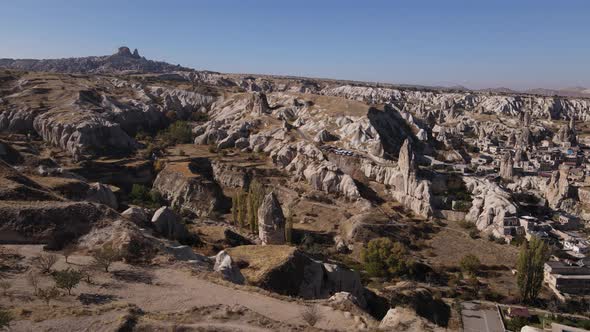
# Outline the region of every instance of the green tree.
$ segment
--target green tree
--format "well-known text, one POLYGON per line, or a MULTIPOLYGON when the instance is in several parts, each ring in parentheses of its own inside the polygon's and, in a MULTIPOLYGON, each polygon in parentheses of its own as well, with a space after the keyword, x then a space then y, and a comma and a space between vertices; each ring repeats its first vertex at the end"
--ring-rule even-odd
POLYGON ((108 272, 110 265, 114 262, 120 259, 120 253, 111 246, 106 246, 96 251, 94 251, 92 255, 93 259, 93 263, 98 267, 102 269, 106 272, 108 272))
POLYGON ((64 289, 68 291, 68 295, 71 295, 71 290, 77 286, 81 280, 84 275, 79 271, 68 268, 69 269, 54 272, 53 277, 58 288, 64 289))
POLYGON ((184 121, 175 121, 163 132, 159 133, 159 137, 166 145, 181 144, 187 144, 192 142, 192 130, 191 126, 188 122, 184 121))
POLYGON ((247 218, 248 224, 252 233, 257 233, 258 229, 258 210, 264 198, 265 192, 264 186, 259 182, 257 180, 253 180, 250 184, 249 189, 247 196, 247 218))
POLYGON ((143 185, 139 184, 133 184, 132 189, 129 195, 129 198, 135 203, 139 203, 147 201, 150 199, 149 195, 149 191, 147 187, 143 185))
POLYGON ((245 227, 246 225, 247 211, 247 193, 242 190, 236 194, 237 224, 241 227, 245 227))
POLYGON ((521 297, 524 302, 531 302, 537 298, 541 289, 544 276, 544 265, 549 256, 549 249, 546 243, 542 240, 536 237, 532 237, 530 241, 522 244, 519 254, 517 265, 517 282, 521 297))
POLYGON ((376 238, 368 242, 367 248, 362 251, 361 256, 364 263, 364 268, 370 276, 379 277, 410 276, 413 272, 414 262, 404 245, 397 242, 393 242, 388 238, 376 238))
POLYGON ((292 244, 292 239, 293 219, 292 214, 290 211, 287 217, 286 216, 285 227, 285 239, 287 243, 292 244))
POLYGON ((237 193, 232 196, 232 210, 231 208, 232 216, 232 224, 236 225, 238 224, 238 220, 239 206, 238 208, 239 193, 237 193))
POLYGON ((476 256, 472 254, 467 254, 461 259, 460 264, 461 269, 463 272, 468 274, 472 276, 476 276, 479 269, 481 265, 481 263, 477 256, 476 256))

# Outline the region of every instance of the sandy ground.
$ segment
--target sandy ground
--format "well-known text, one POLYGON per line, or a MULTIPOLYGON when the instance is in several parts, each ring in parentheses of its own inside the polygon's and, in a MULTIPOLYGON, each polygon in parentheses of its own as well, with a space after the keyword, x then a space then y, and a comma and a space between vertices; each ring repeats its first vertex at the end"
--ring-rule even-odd
MULTIPOLYGON (((280 324, 273 329, 288 330, 305 324, 301 318, 301 313, 305 306, 302 302, 290 301, 215 283, 207 280, 178 265, 138 267, 118 262, 112 266, 111 273, 96 272, 91 284, 84 282, 74 289, 72 296, 64 296, 47 306, 33 295, 32 287, 27 284, 24 270, 9 273, 6 278, 12 285, 8 293, 0 302, 4 308, 11 308, 16 317, 11 326, 12 331, 89 331, 104 330, 100 326, 110 326, 122 321, 130 307, 137 306, 145 313, 167 315, 184 311, 197 307, 208 307, 220 305, 224 308, 243 307, 280 324), (81 303, 94 301, 99 303, 81 303)), ((358 318, 327 306, 320 306, 322 318, 316 327, 324 329, 345 330, 355 330, 358 325, 358 318)), ((271 323, 248 323, 243 320, 212 322, 193 322, 187 325, 197 329, 201 325, 206 326, 225 325, 224 330, 269 330, 262 327, 271 323)), ((41 246, 3 246, 25 257, 18 263, 26 268, 30 263, 31 258, 41 252, 41 246)), ((89 264, 90 256, 71 256, 66 264, 62 255, 53 269, 81 268, 89 264)), ((54 285, 51 276, 42 276, 41 288, 54 285)))

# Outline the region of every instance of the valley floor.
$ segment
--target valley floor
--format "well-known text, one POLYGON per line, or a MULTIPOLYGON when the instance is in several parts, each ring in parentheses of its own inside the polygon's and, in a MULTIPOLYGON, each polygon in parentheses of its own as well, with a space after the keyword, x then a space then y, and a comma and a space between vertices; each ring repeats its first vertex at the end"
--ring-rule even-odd
MULTIPOLYGON (((260 293, 223 285, 206 280, 207 275, 192 271, 187 265, 164 263, 156 267, 139 267, 117 262, 109 273, 96 272, 91 284, 84 282, 74 289, 71 296, 63 296, 47 305, 33 295, 32 287, 27 284, 25 271, 10 273, 7 280, 13 285, 1 301, 4 306, 9 308, 16 317, 11 326, 11 331, 66 331, 111 330, 129 316, 129 308, 141 308, 140 320, 134 323, 160 326, 173 325, 212 330, 260 331, 304 329, 301 314, 306 304, 260 293), (202 321, 197 318, 206 313, 202 321)), ((358 325, 359 317, 321 305, 320 310, 322 318, 317 324, 317 328, 335 330, 349 330, 358 325)), ((42 252, 42 246, 4 246, 22 257, 23 263, 42 252)), ((71 256, 66 264, 62 256, 56 265, 55 269, 79 268, 90 263, 90 256, 71 256)), ((41 288, 52 283, 50 276, 42 276, 41 288)))

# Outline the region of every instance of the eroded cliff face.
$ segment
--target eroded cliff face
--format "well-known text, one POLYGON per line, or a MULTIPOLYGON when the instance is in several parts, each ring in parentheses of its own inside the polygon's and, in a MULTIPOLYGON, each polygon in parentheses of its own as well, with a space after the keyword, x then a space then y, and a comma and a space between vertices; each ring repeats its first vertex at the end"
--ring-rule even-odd
POLYGON ((468 190, 473 196, 472 206, 465 218, 466 221, 475 223, 478 229, 486 232, 490 232, 496 236, 500 237, 504 236, 502 229, 504 218, 506 216, 516 215, 517 207, 513 201, 510 194, 495 183, 485 179, 481 179, 473 177, 465 177, 464 180, 468 190))
POLYGON ((398 201, 420 216, 424 217, 428 217, 432 215, 433 211, 431 200, 431 184, 429 180, 418 178, 418 169, 415 161, 415 157, 409 140, 406 140, 400 149, 397 166, 385 164, 379 164, 373 161, 365 160, 362 164, 361 168, 366 176, 370 179, 389 186, 388 192, 398 201))
POLYGON ((11 81, 12 93, 3 98, 10 106, 0 109, 0 131, 28 134, 37 134, 50 144, 61 148, 77 158, 91 157, 97 155, 126 153, 134 150, 139 146, 133 137, 140 130, 151 131, 163 128, 169 124, 170 117, 182 120, 190 118, 193 112, 206 112, 210 104, 215 100, 215 96, 166 87, 151 86, 118 78, 102 78, 63 76, 48 74, 26 74, 20 79, 11 81))
POLYGON ((546 190, 546 197, 551 208, 559 209, 561 205, 566 199, 571 197, 570 187, 568 179, 569 169, 568 167, 560 167, 559 171, 554 171, 548 184, 546 190))
POLYGON ((74 114, 70 112, 54 111, 49 111, 35 118, 34 123, 34 129, 44 140, 53 145, 58 146, 67 151, 76 157, 87 154, 98 154, 102 151, 113 149, 120 152, 126 152, 134 150, 137 146, 135 140, 125 133, 119 125, 106 120, 101 115, 86 114, 82 113, 74 114))
POLYGON ((221 188, 218 183, 214 180, 212 173, 211 166, 207 160, 203 159, 196 159, 189 162, 180 162, 170 163, 159 173, 154 182, 153 188, 158 191, 171 206, 185 213, 192 214, 203 217, 215 212, 226 211, 229 207, 228 198, 224 196, 221 188))
POLYGON ((560 119, 564 120, 573 118, 588 122, 590 118, 590 100, 579 98, 557 97, 493 95, 465 92, 460 93, 450 92, 415 91, 386 88, 379 88, 367 86, 358 86, 342 85, 344 86, 327 87, 320 92, 326 95, 342 97, 365 102, 370 104, 389 103, 401 104, 408 103, 422 106, 428 109, 445 109, 453 105, 479 112, 517 117, 529 110, 532 119, 560 119))

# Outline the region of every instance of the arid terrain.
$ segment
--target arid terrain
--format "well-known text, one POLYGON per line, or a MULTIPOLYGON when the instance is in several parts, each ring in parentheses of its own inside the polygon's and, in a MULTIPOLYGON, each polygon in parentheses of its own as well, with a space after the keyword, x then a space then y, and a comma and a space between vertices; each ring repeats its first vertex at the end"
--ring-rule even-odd
POLYGON ((472 315, 491 315, 502 330, 541 325, 535 317, 551 312, 552 321, 588 326, 587 288, 567 283, 572 274, 584 283, 588 245, 590 206, 589 130, 590 102, 582 92, 558 96, 540 92, 474 91, 280 76, 228 74, 196 70, 147 59, 123 46, 114 55, 52 60, 0 59, 0 321, 0 326, 15 331, 454 331, 479 329, 481 322, 472 315), (540 239, 547 245, 542 286, 534 298, 523 297, 517 270, 524 243, 540 239), (531 311, 526 321, 514 315, 515 309, 531 311))

